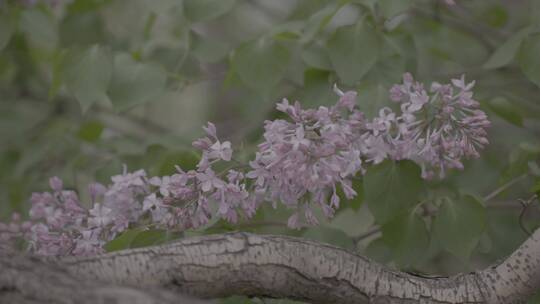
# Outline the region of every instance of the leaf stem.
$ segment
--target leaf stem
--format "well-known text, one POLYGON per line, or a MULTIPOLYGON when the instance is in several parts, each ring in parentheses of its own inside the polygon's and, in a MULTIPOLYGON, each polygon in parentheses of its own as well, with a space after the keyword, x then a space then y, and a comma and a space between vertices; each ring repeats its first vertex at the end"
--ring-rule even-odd
POLYGON ((501 193, 506 190, 510 187, 523 179, 527 177, 527 174, 523 174, 509 181, 493 191, 485 196, 484 195, 483 201, 486 202, 496 197, 501 193))

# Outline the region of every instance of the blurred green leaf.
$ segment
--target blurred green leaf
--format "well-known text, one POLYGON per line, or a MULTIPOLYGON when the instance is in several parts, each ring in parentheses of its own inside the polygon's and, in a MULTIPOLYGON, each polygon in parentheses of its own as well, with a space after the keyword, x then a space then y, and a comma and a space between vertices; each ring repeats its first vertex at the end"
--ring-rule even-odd
POLYGON ((58 30, 53 18, 42 11, 37 9, 30 10, 24 10, 20 17, 19 29, 25 34, 30 44, 38 48, 50 51, 56 47, 58 42, 58 30))
POLYGON ((194 22, 208 21, 209 20, 214 19, 226 13, 234 7, 236 0, 184 0, 184 12, 188 19, 194 22))
POLYGON ((351 208, 347 208, 349 205, 343 205, 337 212, 335 216, 331 220, 328 226, 342 231, 352 238, 357 237, 367 232, 373 227, 374 223, 374 219, 372 215, 368 210, 367 206, 363 206, 361 209, 355 210, 351 208))
POLYGON ((391 261, 393 253, 391 249, 381 237, 370 242, 365 251, 366 256, 380 263, 385 264, 391 261))
POLYGON ((531 192, 535 193, 536 195, 540 197, 540 181, 537 180, 531 189, 531 192))
POLYGON ((94 11, 107 4, 111 2, 111 0, 77 0, 70 2, 67 6, 67 11, 71 14, 83 13, 87 12, 94 11))
POLYGON ((125 231, 113 240, 109 241, 104 247, 108 252, 116 251, 125 249, 145 247, 149 246, 162 244, 179 238, 183 235, 180 233, 157 229, 143 230, 140 228, 136 228, 134 229, 130 229, 125 231))
POLYGON ((531 21, 530 19, 532 25, 538 28, 540 27, 540 2, 536 1, 530 1, 530 7, 529 14, 530 12, 531 21))
POLYGON ((155 245, 163 244, 179 238, 183 235, 181 233, 158 229, 152 229, 150 230, 140 231, 132 240, 130 244, 130 248, 137 248, 150 246, 155 245))
POLYGON ((141 231, 140 229, 128 229, 123 232, 118 236, 114 239, 108 242, 104 245, 104 247, 107 252, 111 252, 120 250, 129 249, 131 244, 133 240, 141 231))
POLYGON ((365 192, 364 187, 364 183, 360 180, 353 180, 352 185, 353 189, 357 194, 353 199, 349 200, 341 200, 344 202, 354 210, 359 210, 361 207, 364 200, 365 192))
POLYGON ((380 83, 376 83, 366 82, 357 88, 358 94, 357 100, 359 100, 358 105, 359 109, 365 114, 367 118, 371 119, 377 116, 380 109, 391 104, 388 91, 390 89, 380 83))
POLYGON ((290 57, 290 53, 288 49, 268 37, 261 38, 244 44, 235 50, 232 64, 236 67, 236 71, 243 82, 248 86, 254 89, 266 92, 271 88, 278 84, 280 80, 284 77, 287 70, 290 57))
POLYGON ((58 93, 62 86, 63 82, 63 63, 65 59, 67 52, 66 50, 58 50, 54 55, 52 59, 52 78, 50 87, 48 93, 48 98, 51 99, 57 96, 58 93))
POLYGON ((211 63, 219 61, 225 58, 228 54, 230 47, 227 43, 223 42, 207 37, 201 36, 194 32, 192 32, 193 37, 191 42, 192 50, 193 55, 201 62, 211 63))
POLYGON ((540 58, 538 55, 540 52, 540 34, 531 35, 523 41, 518 57, 518 61, 523 72, 527 77, 527 78, 540 87, 540 58))
POLYGON ((490 26, 498 28, 504 27, 508 22, 508 15, 507 8, 501 5, 492 5, 483 13, 481 17, 483 21, 490 25, 490 26))
POLYGON ((327 46, 331 62, 342 82, 349 85, 353 85, 360 81, 363 77, 376 63, 380 49, 380 40, 374 29, 363 21, 355 25, 340 27, 336 31, 328 41, 327 46))
POLYGON ((404 12, 408 10, 412 4, 412 0, 380 0, 375 3, 378 5, 378 8, 382 15, 388 18, 392 17, 396 15, 404 12))
POLYGON ((516 107, 516 106, 509 102, 506 98, 502 97, 497 97, 489 101, 489 107, 499 116, 509 122, 513 124, 518 126, 523 127, 523 118, 521 114, 516 107))
POLYGON ((130 244, 130 248, 136 248, 145 247, 153 245, 160 240, 164 238, 167 232, 164 230, 152 229, 150 230, 140 231, 132 240, 130 244))
POLYGON ((111 53, 108 48, 96 45, 82 49, 73 48, 66 55, 62 63, 63 71, 63 78, 68 90, 74 95, 84 112, 95 102, 100 101, 107 100, 107 89, 111 80, 113 62, 111 53))
POLYGON ((282 31, 273 35, 273 38, 277 40, 281 40, 285 41, 292 40, 292 41, 296 40, 300 38, 299 34, 296 33, 291 31, 282 31))
POLYGON ((81 139, 89 142, 93 142, 97 141, 100 137, 104 128, 103 124, 99 122, 95 121, 90 121, 82 124, 77 134, 77 136, 81 139))
POLYGON ((536 304, 540 303, 540 289, 538 290, 537 291, 534 296, 530 298, 527 302, 527 304, 536 304))
POLYGON ((124 111, 133 107, 152 100, 160 95, 164 90, 167 77, 166 73, 161 66, 151 63, 143 63, 137 62, 128 54, 122 53, 116 55, 114 59, 114 70, 111 83, 108 92, 112 103, 115 109, 119 111, 124 111))
POLYGON ((410 208, 419 202, 421 193, 423 189, 423 183, 421 176, 420 168, 413 161, 400 161, 396 162, 387 160, 368 169, 364 177, 364 183, 365 199, 370 210, 379 224, 385 224, 400 214, 404 213, 410 208))
POLYGON ((426 224, 422 218, 416 214, 412 213, 408 213, 397 217, 382 226, 383 239, 392 251, 394 260, 398 264, 403 267, 416 265, 424 260, 429 246, 429 233, 427 229, 426 224))
POLYGON ((326 243, 338 246, 347 249, 351 250, 355 248, 355 245, 351 237, 350 237, 344 232, 340 230, 334 228, 321 226, 315 226, 307 229, 303 235, 304 238, 315 240, 326 243))
POLYGON ((195 169, 199 161, 199 155, 191 150, 185 150, 187 151, 170 152, 162 156, 157 163, 159 166, 158 175, 170 175, 177 172, 175 167, 176 165, 180 166, 183 170, 187 171, 195 169))
POLYGON ((501 182, 506 182, 511 180, 521 175, 529 173, 529 168, 528 164, 531 160, 535 160, 538 156, 538 152, 533 150, 527 149, 527 145, 522 144, 517 148, 515 148, 508 153, 508 163, 502 174, 501 182))
POLYGON ((104 36, 102 22, 100 16, 95 12, 87 12, 85 13, 71 14, 66 16, 62 21, 59 28, 61 45, 66 47, 79 46, 87 46, 100 43, 104 40, 104 36))
POLYGON ((302 59, 304 63, 310 66, 318 69, 327 70, 332 70, 332 65, 328 54, 326 48, 317 44, 312 44, 303 48, 301 54, 302 59))
POLYGON ((313 40, 316 36, 331 20, 338 11, 345 5, 350 1, 340 0, 342 1, 334 1, 329 3, 328 5, 311 16, 309 18, 306 22, 301 38, 300 43, 305 44, 313 40))
POLYGON ((15 30, 15 25, 11 20, 9 15, 0 13, 0 51, 8 44, 15 30))
POLYGON ((531 27, 526 27, 515 33, 505 42, 500 46, 497 49, 483 66, 484 68, 488 69, 492 69, 502 67, 512 62, 518 51, 524 39, 531 33, 532 29, 531 27))
POLYGON ((461 258, 468 259, 472 251, 476 246, 486 226, 486 213, 485 208, 481 202, 475 197, 468 195, 462 195, 459 199, 455 200, 448 198, 443 199, 441 205, 433 222, 433 235, 445 250, 461 258))
POLYGON ((482 62, 486 62, 490 54, 485 45, 475 36, 468 32, 433 21, 428 21, 424 19, 415 19, 414 22, 415 27, 412 33, 414 40, 416 52, 417 74, 433 75, 444 69, 446 75, 463 73, 464 69, 473 66, 477 66, 482 62), (457 46, 466 45, 467 47, 461 48, 457 46))

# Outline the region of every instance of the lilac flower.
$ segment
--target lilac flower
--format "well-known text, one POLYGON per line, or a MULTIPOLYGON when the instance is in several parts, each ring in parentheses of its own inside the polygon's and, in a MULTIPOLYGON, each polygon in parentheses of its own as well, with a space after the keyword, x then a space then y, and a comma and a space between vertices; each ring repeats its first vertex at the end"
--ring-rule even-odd
POLYGON ((49 184, 52 190, 56 191, 57 192, 61 191, 63 188, 63 183, 61 179, 55 176, 49 179, 49 184))
POLYGON ((143 178, 146 177, 146 172, 143 170, 139 170, 137 171, 132 173, 128 173, 126 168, 124 168, 124 173, 121 175, 117 175, 110 178, 113 182, 113 187, 118 188, 127 188, 131 186, 141 187, 145 185, 143 178))
POLYGON ((106 188, 106 187, 99 183, 91 183, 88 187, 88 189, 92 202, 96 201, 97 198, 105 194, 107 189, 106 188))
POLYGON ((333 89, 336 94, 340 97, 336 105, 338 107, 340 107, 352 111, 356 103, 357 92, 351 91, 344 92, 339 89, 335 83, 333 89))
POLYGON ((211 159, 220 159, 225 161, 229 161, 231 160, 232 154, 231 144, 228 140, 220 144, 220 141, 216 141, 209 149, 208 157, 211 159))
POLYGON ((144 199, 142 211, 150 211, 151 213, 153 222, 160 222, 165 216, 167 212, 166 206, 163 203, 161 199, 157 197, 155 193, 152 193, 152 194, 148 196, 144 199))
POLYGON ((92 230, 87 230, 81 231, 81 237, 75 240, 75 247, 72 252, 74 255, 87 256, 99 254, 104 252, 103 246, 105 242, 99 239, 99 234, 100 236, 99 230, 94 229, 92 230))
POLYGON ((220 189, 224 187, 224 183, 221 179, 217 177, 212 169, 209 168, 202 172, 197 173, 197 178, 201 184, 201 190, 204 192, 208 192, 215 188, 220 189))
POLYGON ((110 224, 113 220, 112 215, 111 216, 112 209, 103 206, 99 203, 95 203, 93 208, 88 211, 91 216, 88 220, 90 227, 104 227, 110 224))

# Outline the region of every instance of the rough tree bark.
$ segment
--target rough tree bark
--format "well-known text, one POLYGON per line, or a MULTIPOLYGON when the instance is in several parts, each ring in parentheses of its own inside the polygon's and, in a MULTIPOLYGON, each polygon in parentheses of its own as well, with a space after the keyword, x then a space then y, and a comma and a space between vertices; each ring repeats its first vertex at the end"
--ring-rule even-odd
MULTIPOLYGON (((540 228, 509 257, 501 263, 480 271, 446 278, 425 278, 389 269, 366 258, 336 247, 303 239, 283 236, 269 236, 240 233, 198 237, 183 239, 171 244, 153 247, 121 251, 93 257, 69 257, 37 263, 35 258, 23 260, 22 268, 16 259, 0 259, 0 302, 7 295, 39 299, 50 294, 44 290, 54 287, 54 281, 61 281, 66 287, 84 291, 85 296, 103 299, 103 293, 133 293, 131 300, 139 296, 162 303, 157 297, 171 299, 180 294, 185 294, 207 298, 242 295, 297 299, 313 303, 486 303, 500 304, 521 303, 540 287, 540 228), (24 282, 38 271, 45 282, 36 281, 28 286, 24 282), (32 270, 33 264, 26 265, 27 261, 35 262, 38 270, 32 270), (48 276, 49 268, 54 269, 53 275, 48 276), (117 292, 112 286, 120 286, 117 292), (70 285, 71 277, 76 283, 70 285)), ((72 303, 68 289, 58 294, 69 298, 61 303, 72 303)), ((111 303, 128 303, 120 301, 111 303)))

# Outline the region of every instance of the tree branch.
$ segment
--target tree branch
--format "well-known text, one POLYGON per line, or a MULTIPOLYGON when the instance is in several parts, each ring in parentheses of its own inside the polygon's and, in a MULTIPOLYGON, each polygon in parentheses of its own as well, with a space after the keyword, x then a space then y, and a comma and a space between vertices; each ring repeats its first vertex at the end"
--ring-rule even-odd
POLYGON ((93 257, 74 257, 62 258, 56 262, 64 266, 73 275, 82 279, 149 288, 161 287, 199 297, 210 298, 239 295, 297 299, 315 303, 492 303, 499 304, 520 303, 540 287, 540 228, 504 262, 481 271, 444 278, 425 278, 389 269, 366 258, 339 248, 303 239, 284 236, 268 236, 245 233, 237 233, 189 238, 167 245, 121 251, 93 257))
POLYGON ((112 303, 117 304, 202 304, 210 302, 195 299, 161 287, 153 287, 142 289, 131 286, 121 285, 112 285, 106 282, 85 279, 71 274, 63 267, 54 263, 45 263, 39 257, 28 257, 9 254, 0 255, 0 303, 11 303, 24 304, 37 303, 82 304, 112 303))

